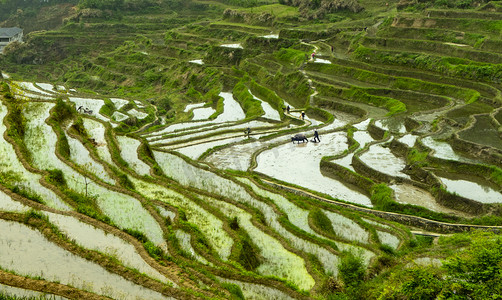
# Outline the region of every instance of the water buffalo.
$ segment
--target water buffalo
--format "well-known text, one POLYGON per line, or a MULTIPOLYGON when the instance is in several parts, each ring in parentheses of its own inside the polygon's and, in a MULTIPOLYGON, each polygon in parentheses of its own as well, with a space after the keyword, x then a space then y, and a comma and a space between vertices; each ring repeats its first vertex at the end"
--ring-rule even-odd
POLYGON ((308 140, 305 135, 306 134, 300 133, 298 134, 297 134, 291 137, 291 140, 294 144, 294 141, 297 141, 299 144, 300 140, 302 142, 308 142, 308 140))

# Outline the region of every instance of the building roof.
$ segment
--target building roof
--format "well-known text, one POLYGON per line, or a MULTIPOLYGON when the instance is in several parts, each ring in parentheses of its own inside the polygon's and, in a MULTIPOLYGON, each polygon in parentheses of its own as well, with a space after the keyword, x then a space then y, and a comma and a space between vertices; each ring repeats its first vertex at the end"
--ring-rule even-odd
POLYGON ((9 28, 0 28, 0 38, 2 38, 9 37, 9 38, 14 36, 22 32, 23 30, 23 29, 16 27, 11 27, 9 28))

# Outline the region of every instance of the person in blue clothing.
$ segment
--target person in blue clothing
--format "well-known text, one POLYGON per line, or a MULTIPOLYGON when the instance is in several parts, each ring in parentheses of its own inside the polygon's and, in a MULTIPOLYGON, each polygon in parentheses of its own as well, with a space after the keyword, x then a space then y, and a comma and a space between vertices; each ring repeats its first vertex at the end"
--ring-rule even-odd
POLYGON ((320 142, 319 135, 317 130, 315 130, 314 133, 314 137, 313 142, 320 142))

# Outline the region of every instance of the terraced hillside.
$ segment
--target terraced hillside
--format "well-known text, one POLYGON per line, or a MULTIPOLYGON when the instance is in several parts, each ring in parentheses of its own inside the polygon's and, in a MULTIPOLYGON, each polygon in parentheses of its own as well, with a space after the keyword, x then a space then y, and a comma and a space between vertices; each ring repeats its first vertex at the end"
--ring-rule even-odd
POLYGON ((447 8, 435 2, 360 1, 363 10, 317 10, 285 5, 288 1, 264 1, 241 8, 238 1, 207 1, 159 2, 155 8, 120 12, 114 10, 64 6, 64 24, 50 30, 29 32, 25 43, 10 45, 0 60, 1 79, 0 136, 0 298, 133 299, 312 299, 408 299, 463 296, 482 300, 500 290, 499 256, 489 261, 491 274, 475 277, 477 264, 483 266, 486 251, 500 251, 502 218, 502 67, 502 1, 459 4, 453 0, 447 8), (293 143, 291 137, 302 132, 307 140, 293 143), (313 142, 314 130, 319 133, 320 142, 313 142))

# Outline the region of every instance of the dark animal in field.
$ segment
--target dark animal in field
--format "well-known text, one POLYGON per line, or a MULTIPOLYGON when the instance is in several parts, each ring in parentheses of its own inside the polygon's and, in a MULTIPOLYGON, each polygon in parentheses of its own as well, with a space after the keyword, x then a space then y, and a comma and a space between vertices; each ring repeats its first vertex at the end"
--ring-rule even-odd
POLYGON ((297 134, 291 137, 291 141, 294 143, 296 140, 299 144, 300 140, 302 142, 308 142, 308 140, 305 135, 305 134, 300 133, 298 134, 297 134))

